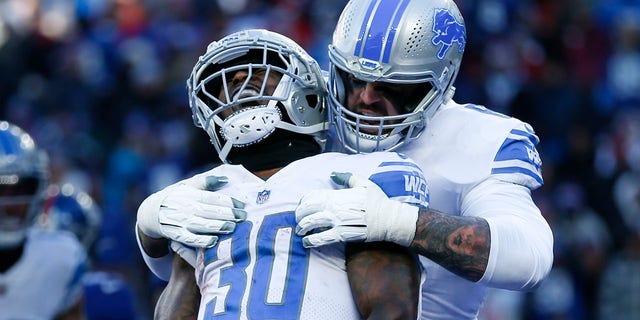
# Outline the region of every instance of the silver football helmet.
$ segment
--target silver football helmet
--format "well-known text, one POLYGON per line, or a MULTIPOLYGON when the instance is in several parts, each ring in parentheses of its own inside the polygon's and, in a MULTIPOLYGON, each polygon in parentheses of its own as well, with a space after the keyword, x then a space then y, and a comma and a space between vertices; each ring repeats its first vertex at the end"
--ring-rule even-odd
POLYGON ((329 55, 331 66, 329 71, 330 117, 336 128, 336 134, 347 150, 354 152, 369 152, 395 149, 419 136, 425 127, 427 118, 452 96, 455 90, 453 84, 460 66, 466 42, 466 33, 463 18, 453 0, 436 0, 432 1, 416 0, 396 1, 374 0, 351 0, 347 4, 340 17, 334 32, 332 42, 329 46, 329 55), (375 116, 358 114, 349 110, 346 100, 350 89, 349 82, 360 82, 361 87, 365 82, 378 82, 405 85, 425 84, 423 93, 412 97, 396 97, 400 103, 397 107, 401 114, 394 116, 375 116))
POLYGON ((45 152, 37 147, 30 135, 17 126, 5 121, 0 121, 0 248, 14 248, 24 241, 28 227, 32 225, 35 217, 42 209, 48 177, 48 158, 45 152))
POLYGON ((297 133, 311 135, 323 146, 328 125, 326 106, 326 84, 317 62, 312 58, 295 42, 284 36, 267 30, 253 29, 231 34, 218 41, 210 43, 206 52, 197 62, 187 82, 194 122, 196 126, 204 129, 210 137, 222 161, 227 162, 227 157, 232 147, 239 148, 257 143, 272 134, 277 128, 297 133), (244 77, 236 76, 243 73, 244 77))

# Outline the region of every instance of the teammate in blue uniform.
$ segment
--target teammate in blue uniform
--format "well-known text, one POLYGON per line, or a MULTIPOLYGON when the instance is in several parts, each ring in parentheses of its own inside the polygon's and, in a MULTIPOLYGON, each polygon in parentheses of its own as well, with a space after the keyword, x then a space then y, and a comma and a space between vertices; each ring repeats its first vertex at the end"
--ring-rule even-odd
MULTIPOLYGON (((38 219, 40 228, 51 230, 60 230, 72 232, 84 247, 89 257, 93 257, 94 247, 100 231, 102 219, 102 212, 89 194, 68 183, 60 185, 55 184, 49 186, 43 212, 38 219)), ((82 278, 83 290, 84 310, 87 320, 98 320, 102 319, 117 320, 129 320, 138 318, 135 291, 122 275, 110 271, 100 270, 90 263, 88 270, 82 278)))
MULTIPOLYGON (((175 260, 168 286, 156 306, 156 318, 176 318, 181 311, 194 312, 193 306, 199 306, 198 319, 234 318, 325 319, 360 319, 361 315, 403 319, 416 317, 419 280, 416 261, 401 246, 385 244, 339 244, 318 249, 305 249, 301 237, 296 235, 294 210, 305 193, 335 186, 326 178, 334 170, 357 172, 375 182, 394 199, 421 206, 428 205, 428 194, 422 174, 412 161, 397 153, 380 153, 364 155, 321 153, 326 125, 325 82, 317 63, 293 41, 281 35, 264 30, 249 30, 233 34, 211 44, 195 66, 188 82, 190 102, 196 126, 203 128, 209 135, 223 164, 151 195, 142 204, 138 212, 137 229, 143 255, 152 268, 154 258, 166 254, 168 237, 200 248, 193 256, 190 250, 173 247, 195 268, 195 272, 183 261, 175 260), (208 178, 224 176, 227 183, 216 195, 199 190, 193 186, 204 187, 208 178), (352 294, 350 285, 370 276, 377 281, 365 281, 372 286, 352 294), (198 230, 211 228, 222 233, 215 238, 203 238, 197 235, 198 230), (207 225, 201 224, 213 215, 229 220, 207 225), (218 198, 228 200, 226 209, 219 206, 218 198), (190 300, 199 295, 199 301, 190 300)), ((346 219, 357 225, 363 224, 358 215, 346 219)))
POLYGON ((87 256, 82 246, 72 233, 64 231, 51 231, 32 227, 36 217, 43 209, 48 176, 48 161, 46 153, 37 147, 30 135, 17 126, 5 121, 0 121, 0 319, 83 319, 82 296, 82 277, 86 268, 87 256))
POLYGON ((367 0, 351 0, 341 14, 329 47, 330 67, 329 86, 332 129, 335 139, 334 149, 362 153, 396 149, 414 159, 424 172, 430 191, 430 207, 421 210, 388 200, 376 187, 360 177, 345 178, 342 182, 352 188, 343 190, 314 192, 304 198, 297 212, 299 235, 322 226, 328 230, 305 237, 305 245, 312 247, 354 239, 342 235, 340 218, 355 211, 364 213, 366 224, 357 228, 365 241, 391 241, 408 247, 420 255, 424 273, 423 277, 421 313, 423 319, 475 319, 489 287, 516 290, 528 290, 536 287, 548 274, 552 265, 553 236, 549 226, 532 200, 531 192, 542 185, 541 161, 536 148, 538 140, 532 128, 520 120, 491 111, 482 106, 453 102, 454 82, 459 69, 466 42, 466 32, 463 18, 452 0, 423 1, 367 0), (394 228, 379 218, 393 213, 405 225, 415 226, 412 230, 394 228))

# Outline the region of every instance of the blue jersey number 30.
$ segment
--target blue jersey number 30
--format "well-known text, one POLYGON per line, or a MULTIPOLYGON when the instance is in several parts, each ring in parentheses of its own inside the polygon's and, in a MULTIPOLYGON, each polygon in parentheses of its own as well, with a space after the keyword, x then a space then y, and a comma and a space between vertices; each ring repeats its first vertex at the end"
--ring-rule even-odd
POLYGON ((239 319, 245 304, 247 319, 297 319, 301 308, 309 258, 308 251, 303 247, 301 237, 294 234, 295 217, 293 212, 265 216, 255 240, 250 239, 251 229, 257 227, 248 222, 239 223, 232 234, 220 236, 219 245, 210 249, 205 252, 205 264, 215 263, 219 265, 224 264, 223 268, 218 266, 220 275, 218 284, 207 284, 209 285, 228 288, 224 297, 214 299, 208 302, 204 319, 239 319), (250 256, 255 253, 255 260, 250 256), (229 248, 221 251, 221 247, 229 248))

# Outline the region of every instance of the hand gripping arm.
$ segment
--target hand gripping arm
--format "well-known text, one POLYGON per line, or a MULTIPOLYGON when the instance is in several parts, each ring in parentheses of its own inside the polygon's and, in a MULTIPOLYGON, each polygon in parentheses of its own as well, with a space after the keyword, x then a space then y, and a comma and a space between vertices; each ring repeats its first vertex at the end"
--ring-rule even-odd
POLYGON ((143 201, 138 210, 137 221, 140 231, 151 238, 164 238, 195 247, 210 247, 215 245, 218 238, 215 234, 225 234, 233 232, 236 222, 243 221, 246 217, 243 203, 233 198, 213 191, 217 190, 227 182, 226 177, 200 175, 173 185, 153 194, 143 201))
POLYGON ((409 246, 414 238, 419 208, 414 206, 390 199, 376 184, 365 178, 347 173, 333 173, 331 179, 338 184, 350 188, 339 190, 321 190, 305 195, 296 210, 297 230, 297 235, 306 235, 303 239, 303 244, 307 247, 317 247, 341 241, 363 241, 367 242, 382 241, 394 242, 403 246, 409 246), (315 230, 324 230, 316 233, 311 232, 315 230))

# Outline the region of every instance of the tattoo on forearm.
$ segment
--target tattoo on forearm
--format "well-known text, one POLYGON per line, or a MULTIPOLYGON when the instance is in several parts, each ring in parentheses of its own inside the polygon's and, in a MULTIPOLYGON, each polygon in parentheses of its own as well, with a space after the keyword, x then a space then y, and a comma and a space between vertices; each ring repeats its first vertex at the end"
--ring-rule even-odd
POLYGON ((477 281, 482 277, 486 269, 489 255, 490 243, 490 233, 488 223, 483 219, 475 217, 468 217, 450 216, 431 210, 422 210, 419 217, 416 232, 416 236, 411 246, 416 252, 430 259, 450 271, 468 280, 477 281))

